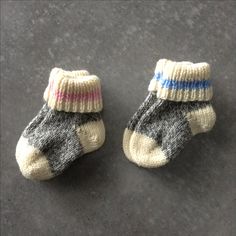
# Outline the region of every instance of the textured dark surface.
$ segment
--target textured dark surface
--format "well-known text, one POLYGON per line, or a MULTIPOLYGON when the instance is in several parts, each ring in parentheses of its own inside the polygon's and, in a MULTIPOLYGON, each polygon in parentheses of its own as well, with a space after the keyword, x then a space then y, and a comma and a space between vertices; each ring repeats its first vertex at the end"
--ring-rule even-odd
POLYGON ((235 219, 236 215, 235 199, 236 193, 236 124, 235 120, 236 110, 236 76, 236 28, 236 2, 216 1, 157 2, 91 1, 1 1, 1 165, 1 227, 2 235, 113 235, 137 235, 180 236, 191 235, 230 236, 236 235, 235 219), (174 161, 163 168, 152 170, 139 168, 125 159, 121 146, 123 131, 129 119, 146 96, 148 81, 152 78, 155 64, 159 58, 168 58, 173 60, 208 61, 212 66, 212 74, 214 90, 213 104, 217 114, 216 126, 211 133, 195 137, 174 161), (103 148, 78 160, 62 175, 50 181, 44 182, 32 182, 23 178, 19 171, 14 155, 16 143, 22 131, 43 105, 42 97, 50 71, 53 66, 61 67, 68 70, 82 68, 96 74, 102 79, 103 93, 105 109, 103 115, 106 128, 106 141, 103 148))

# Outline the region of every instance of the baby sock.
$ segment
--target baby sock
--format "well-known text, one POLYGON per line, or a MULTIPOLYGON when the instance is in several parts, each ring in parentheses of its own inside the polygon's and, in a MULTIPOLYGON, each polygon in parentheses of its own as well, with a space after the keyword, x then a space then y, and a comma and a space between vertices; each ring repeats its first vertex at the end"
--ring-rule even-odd
POLYGON ((213 94, 210 78, 210 66, 206 63, 176 62, 164 59, 158 61, 154 77, 150 83, 149 90, 156 90, 156 101, 146 111, 142 116, 136 125, 134 130, 131 135, 129 144, 130 160, 140 166, 151 168, 158 167, 164 165, 177 156, 189 140, 195 135, 199 133, 210 131, 215 124, 216 116, 214 111, 210 102, 213 94))
POLYGON ((86 70, 76 71, 65 71, 55 67, 51 72, 49 79, 49 83, 44 93, 44 97, 45 103, 37 115, 24 130, 17 144, 16 151, 16 159, 23 176, 30 179, 43 180, 49 179, 60 174, 76 159, 86 153, 91 152, 101 147, 105 139, 105 129, 100 112, 102 109, 102 100, 100 80, 96 75, 90 75, 86 70))

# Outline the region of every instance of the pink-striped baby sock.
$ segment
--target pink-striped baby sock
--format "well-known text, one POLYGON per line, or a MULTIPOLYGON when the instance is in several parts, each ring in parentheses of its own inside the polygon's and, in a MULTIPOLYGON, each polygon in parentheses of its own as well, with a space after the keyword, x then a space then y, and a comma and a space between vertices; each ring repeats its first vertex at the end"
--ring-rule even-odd
POLYGON ((34 119, 29 124, 23 132, 18 142, 16 149, 16 159, 23 176, 30 179, 43 180, 49 179, 60 174, 76 159, 84 154, 94 151, 101 147, 105 139, 105 129, 100 112, 103 108, 100 80, 96 75, 90 75, 86 70, 74 71, 65 71, 55 67, 51 72, 48 85, 44 93, 45 104, 34 119))

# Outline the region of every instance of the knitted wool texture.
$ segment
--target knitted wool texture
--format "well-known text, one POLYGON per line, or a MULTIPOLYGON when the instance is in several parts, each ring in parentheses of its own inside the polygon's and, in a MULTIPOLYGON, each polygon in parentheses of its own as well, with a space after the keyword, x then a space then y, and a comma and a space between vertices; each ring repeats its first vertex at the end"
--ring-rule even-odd
POLYGON ((209 99, 212 99, 212 87, 210 79, 210 66, 206 63, 176 62, 165 59, 161 59, 157 63, 154 77, 151 81, 149 87, 149 91, 155 94, 155 102, 148 104, 142 109, 142 115, 136 121, 133 127, 130 121, 124 133, 123 144, 124 151, 128 159, 140 166, 151 168, 158 167, 164 165, 177 156, 191 138, 198 133, 206 132, 211 130, 215 123, 216 116, 209 99))
POLYGON ((82 70, 78 71, 65 71, 55 67, 51 72, 49 79, 49 83, 44 93, 44 98, 46 102, 37 115, 24 130, 18 142, 16 149, 16 159, 23 176, 29 179, 42 180, 49 179, 60 174, 76 159, 84 154, 96 150, 101 147, 105 139, 105 129, 100 112, 102 109, 102 100, 100 80, 97 76, 91 75, 86 71, 82 70))
POLYGON ((130 148, 130 139, 134 130, 140 119, 151 106, 155 103, 156 99, 156 95, 155 93, 151 91, 146 98, 144 102, 143 102, 135 113, 129 121, 123 135, 123 150, 125 154, 128 159, 131 159, 130 148))

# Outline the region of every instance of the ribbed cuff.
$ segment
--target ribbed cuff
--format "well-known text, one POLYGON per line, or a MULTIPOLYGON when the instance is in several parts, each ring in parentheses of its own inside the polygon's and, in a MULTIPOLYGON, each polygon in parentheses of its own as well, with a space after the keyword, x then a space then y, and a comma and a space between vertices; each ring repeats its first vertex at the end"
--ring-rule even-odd
POLYGON ((160 59, 157 63, 154 76, 149 85, 149 91, 156 91, 158 98, 175 101, 181 101, 185 102, 190 101, 207 101, 211 99, 213 95, 213 92, 210 77, 210 68, 209 64, 205 62, 199 63, 194 63, 186 61, 180 62, 175 62, 170 60, 164 59, 160 59))
POLYGON ((49 83, 44 93, 44 99, 47 103, 50 108, 60 111, 71 112, 77 112, 84 113, 93 112, 97 112, 101 111, 103 106, 102 101, 101 88, 100 79, 94 75, 90 75, 88 71, 84 70, 74 71, 65 71, 59 68, 55 68, 51 71, 49 79, 49 83))

